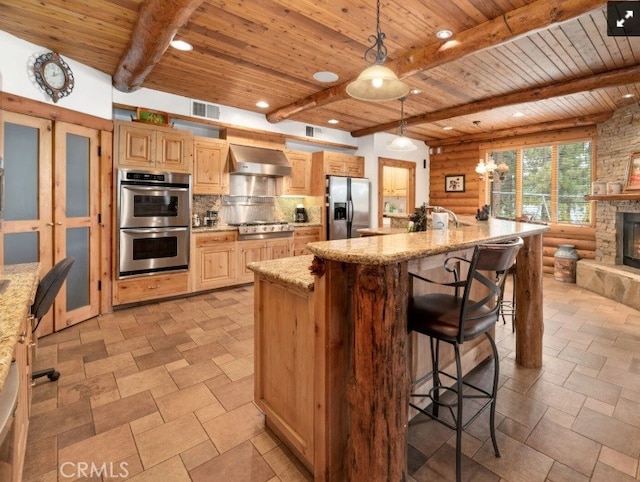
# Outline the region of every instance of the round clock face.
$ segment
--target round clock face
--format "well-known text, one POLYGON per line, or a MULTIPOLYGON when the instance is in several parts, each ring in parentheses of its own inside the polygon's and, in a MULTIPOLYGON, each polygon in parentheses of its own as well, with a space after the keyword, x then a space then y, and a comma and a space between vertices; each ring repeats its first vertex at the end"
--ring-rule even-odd
POLYGON ((61 98, 69 95, 72 91, 74 87, 74 78, 70 67, 57 53, 52 52, 40 55, 35 61, 33 67, 33 71, 36 81, 42 90, 51 97, 55 103, 61 98))
POLYGON ((57 63, 49 62, 44 65, 44 79, 52 88, 56 89, 60 89, 64 86, 66 79, 66 75, 62 68, 57 63))

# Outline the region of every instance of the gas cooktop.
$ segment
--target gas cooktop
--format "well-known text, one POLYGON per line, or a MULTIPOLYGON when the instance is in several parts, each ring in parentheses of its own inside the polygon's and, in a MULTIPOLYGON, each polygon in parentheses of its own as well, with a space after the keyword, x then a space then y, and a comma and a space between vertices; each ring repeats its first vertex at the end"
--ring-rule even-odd
POLYGON ((238 227, 238 233, 241 235, 271 233, 283 233, 281 234, 293 233, 295 227, 285 222, 250 221, 252 222, 229 224, 238 227))

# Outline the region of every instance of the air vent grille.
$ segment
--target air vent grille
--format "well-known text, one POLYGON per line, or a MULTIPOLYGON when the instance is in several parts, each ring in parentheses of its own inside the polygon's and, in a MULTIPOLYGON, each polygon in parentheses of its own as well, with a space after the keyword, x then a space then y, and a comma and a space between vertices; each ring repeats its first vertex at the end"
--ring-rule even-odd
POLYGON ((322 129, 318 128, 319 127, 306 126, 306 136, 309 137, 320 137, 322 134, 322 129))
POLYGON ((220 119, 220 109, 218 105, 213 104, 201 101, 192 100, 191 109, 191 115, 197 117, 216 120, 220 119))

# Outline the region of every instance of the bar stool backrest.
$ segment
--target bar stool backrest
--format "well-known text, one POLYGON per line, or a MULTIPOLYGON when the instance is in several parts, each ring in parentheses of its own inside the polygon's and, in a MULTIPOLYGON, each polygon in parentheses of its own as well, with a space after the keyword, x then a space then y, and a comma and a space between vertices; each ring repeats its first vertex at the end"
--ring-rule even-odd
POLYGON ((458 336, 458 342, 462 344, 465 331, 464 327, 465 323, 493 316, 497 322, 499 311, 499 304, 506 275, 509 269, 513 264, 519 250, 523 245, 523 241, 519 236, 514 239, 499 243, 489 243, 476 246, 471 260, 465 285, 463 295, 458 336), (472 295, 479 292, 485 295, 480 299, 473 299, 472 295))

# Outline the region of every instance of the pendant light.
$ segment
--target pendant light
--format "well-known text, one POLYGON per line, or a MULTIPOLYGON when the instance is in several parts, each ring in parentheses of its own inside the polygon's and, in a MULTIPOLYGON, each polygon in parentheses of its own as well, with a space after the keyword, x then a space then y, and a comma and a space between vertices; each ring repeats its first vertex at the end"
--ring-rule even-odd
POLYGON ((380 0, 377 0, 377 5, 376 36, 372 35, 368 38, 373 44, 365 51, 364 60, 374 65, 367 68, 360 74, 356 80, 348 84, 346 88, 347 94, 356 99, 367 101, 385 101, 398 99, 406 96, 409 92, 409 86, 400 80, 392 70, 382 65, 385 61, 387 57, 387 50, 384 44, 385 35, 380 29, 380 0))
POLYGON ((406 136, 406 123, 404 119, 404 112, 403 108, 406 97, 400 98, 401 106, 401 118, 398 130, 398 135, 387 147, 389 150, 407 152, 416 150, 417 146, 406 136))

